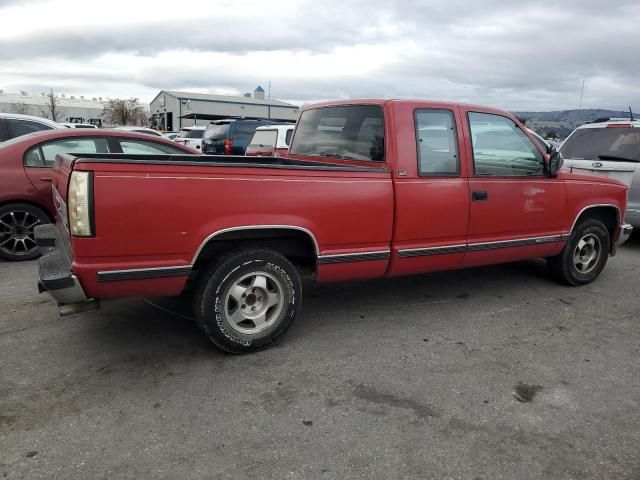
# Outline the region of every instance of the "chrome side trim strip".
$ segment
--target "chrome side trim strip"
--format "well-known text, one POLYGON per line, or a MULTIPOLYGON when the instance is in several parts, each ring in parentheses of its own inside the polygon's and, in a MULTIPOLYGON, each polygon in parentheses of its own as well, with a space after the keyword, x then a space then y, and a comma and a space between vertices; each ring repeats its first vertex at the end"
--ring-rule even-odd
POLYGON ((390 259, 390 250, 386 250, 384 251, 351 253, 345 254, 337 254, 318 256, 318 264, 330 264, 360 261, 381 260, 390 259))
POLYGON ((314 245, 316 256, 319 256, 319 248, 317 240, 311 231, 303 227, 288 225, 251 225, 247 226, 240 226, 227 228, 219 230, 206 237, 204 241, 200 245, 193 256, 191 264, 194 265, 198 257, 205 245, 213 238, 224 233, 235 231, 249 230, 270 229, 296 230, 306 233, 312 240, 314 245))
POLYGON ((515 247, 563 241, 569 238, 569 234, 562 234, 558 235, 537 237, 532 237, 508 240, 489 242, 482 242, 467 244, 459 244, 446 246, 404 249, 397 250, 397 258, 408 258, 418 256, 424 256, 478 251, 491 249, 515 247))
POLYGON ((465 252, 467 248, 467 244, 460 244, 456 245, 437 247, 418 248, 408 249, 403 249, 398 251, 398 258, 407 258, 419 256, 425 256, 443 254, 447 254, 465 252))
POLYGON ((184 266, 177 266, 135 269, 104 271, 97 272, 97 278, 98 282, 104 282, 130 280, 162 278, 176 276, 185 276, 190 275, 193 268, 191 264, 184 266))

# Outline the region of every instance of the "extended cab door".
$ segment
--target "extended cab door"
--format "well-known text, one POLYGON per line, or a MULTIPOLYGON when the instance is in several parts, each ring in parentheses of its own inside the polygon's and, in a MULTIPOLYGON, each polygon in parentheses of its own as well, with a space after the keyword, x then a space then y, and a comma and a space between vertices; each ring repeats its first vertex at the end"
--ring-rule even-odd
POLYGON ((411 102, 393 102, 396 131, 396 168, 394 172, 395 202, 395 222, 390 275, 401 275, 461 267, 463 261, 467 237, 470 202, 466 167, 459 154, 465 149, 458 131, 461 120, 458 107, 426 103, 422 105, 411 102))
POLYGON ((469 181, 471 205, 467 253, 464 262, 464 266, 473 266, 557 254, 563 246, 564 224, 566 201, 565 186, 561 180, 544 176, 544 155, 524 131, 510 118, 494 113, 465 111, 465 128, 467 153, 470 159, 470 176, 469 181))

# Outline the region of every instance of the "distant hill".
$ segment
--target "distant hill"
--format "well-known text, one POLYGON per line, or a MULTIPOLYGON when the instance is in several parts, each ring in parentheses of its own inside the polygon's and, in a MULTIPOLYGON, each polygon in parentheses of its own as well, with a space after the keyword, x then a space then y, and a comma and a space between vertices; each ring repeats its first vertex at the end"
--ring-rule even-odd
MULTIPOLYGON (((600 109, 586 109, 576 110, 551 111, 539 112, 512 112, 516 117, 526 120, 526 126, 544 136, 554 136, 560 138, 566 138, 576 127, 599 118, 608 118, 612 117, 621 118, 629 118, 629 112, 600 109)), ((637 116, 640 118, 640 111, 637 116)))

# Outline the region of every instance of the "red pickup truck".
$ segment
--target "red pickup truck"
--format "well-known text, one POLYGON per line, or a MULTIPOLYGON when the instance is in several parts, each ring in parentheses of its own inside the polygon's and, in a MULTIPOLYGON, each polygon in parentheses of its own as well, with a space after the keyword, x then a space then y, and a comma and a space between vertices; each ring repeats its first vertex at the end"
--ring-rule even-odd
POLYGON ((571 286, 589 283, 599 275, 616 246, 628 237, 632 229, 622 222, 628 188, 615 180, 559 171, 562 161, 558 153, 547 154, 511 114, 496 109, 451 103, 401 100, 359 100, 317 104, 304 108, 294 133, 289 158, 210 157, 108 154, 58 155, 52 190, 58 215, 57 226, 39 226, 35 235, 42 250, 39 286, 57 300, 63 313, 79 311, 101 299, 128 296, 178 295, 192 289, 196 321, 215 345, 229 352, 242 353, 262 349, 283 335, 301 310, 301 273, 312 272, 318 282, 379 278, 477 266, 540 257, 547 258, 552 273, 571 286))

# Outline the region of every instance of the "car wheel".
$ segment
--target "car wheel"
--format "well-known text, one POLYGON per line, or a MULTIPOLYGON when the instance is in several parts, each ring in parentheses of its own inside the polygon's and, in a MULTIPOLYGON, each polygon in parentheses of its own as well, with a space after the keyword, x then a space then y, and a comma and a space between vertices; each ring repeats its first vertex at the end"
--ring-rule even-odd
POLYGON ((225 351, 238 354, 253 352, 265 348, 284 335, 290 327, 301 308, 302 290, 300 278, 294 266, 283 256, 276 251, 265 249, 255 249, 234 252, 221 259, 204 274, 194 297, 194 312, 197 323, 215 345, 225 351))
POLYGON ((548 259, 548 264, 555 277, 564 283, 574 286, 590 283, 602 272, 607 262, 610 250, 610 236, 608 230, 601 221, 594 219, 587 219, 576 226, 562 252, 558 255, 548 259))
POLYGON ((50 222, 48 215, 41 209, 29 204, 17 203, 0 206, 0 257, 12 261, 30 260, 36 258, 40 255, 40 251, 36 243, 34 235, 34 227, 37 225, 50 222))

